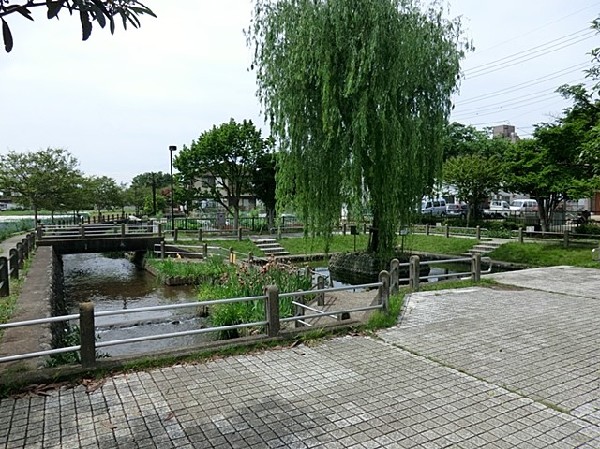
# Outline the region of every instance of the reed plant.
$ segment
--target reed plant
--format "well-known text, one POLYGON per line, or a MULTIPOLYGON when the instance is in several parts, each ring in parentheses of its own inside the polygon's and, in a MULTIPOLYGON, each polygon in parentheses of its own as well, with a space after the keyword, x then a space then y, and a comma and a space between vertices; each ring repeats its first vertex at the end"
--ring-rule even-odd
MULTIPOLYGON (((269 285, 277 285, 280 293, 311 289, 311 277, 303 270, 271 260, 266 265, 259 267, 248 265, 234 267, 234 270, 224 265, 220 276, 211 283, 204 283, 199 286, 198 296, 201 301, 229 298, 244 297, 256 297, 264 295, 264 288, 269 285)), ((212 326, 225 326, 264 321, 265 317, 265 299, 256 299, 248 301, 216 305, 211 308, 209 316, 212 326)), ((287 317, 293 314, 292 298, 280 298, 279 305, 279 312, 281 317, 287 317)), ((232 338, 240 335, 240 332, 227 331, 221 334, 221 338, 232 338)))

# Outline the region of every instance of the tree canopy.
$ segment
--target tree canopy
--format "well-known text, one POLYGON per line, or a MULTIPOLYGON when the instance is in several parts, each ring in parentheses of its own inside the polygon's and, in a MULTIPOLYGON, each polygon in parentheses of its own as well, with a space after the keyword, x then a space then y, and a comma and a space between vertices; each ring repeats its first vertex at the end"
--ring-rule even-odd
POLYGON ((135 0, 49 0, 45 1, 23 0, 17 2, 10 0, 0 0, 0 21, 2 25, 3 40, 6 52, 10 52, 13 47, 13 36, 5 17, 16 13, 29 20, 34 21, 32 14, 32 8, 45 7, 48 19, 58 18, 61 10, 67 10, 70 15, 78 14, 82 27, 82 40, 87 40, 91 34, 94 21, 103 29, 108 23, 110 31, 114 34, 115 26, 115 18, 120 18, 125 30, 129 24, 137 29, 141 24, 139 17, 145 15, 156 17, 152 10, 139 1, 135 0))
POLYGON ((20 153, 12 151, 0 156, 0 189, 6 193, 21 196, 24 203, 34 209, 34 218, 37 223, 37 211, 44 206, 52 210, 56 210, 57 203, 71 194, 77 187, 77 180, 82 178, 82 174, 78 167, 78 160, 64 149, 57 149, 49 148, 41 151, 20 153))
POLYGON ((266 150, 268 144, 267 140, 261 137, 261 132, 249 119, 237 124, 232 118, 229 122, 216 126, 205 132, 189 146, 184 146, 182 150, 175 158, 173 164, 180 171, 179 176, 183 185, 192 185, 198 182, 202 184, 198 188, 199 196, 213 199, 220 203, 234 218, 234 228, 238 227, 239 220, 240 200, 243 196, 252 192, 252 186, 253 174, 257 166, 257 160, 266 150))
POLYGON ((450 96, 456 89, 463 50, 459 22, 446 20, 439 9, 420 10, 416 3, 406 0, 323 0, 256 0, 252 23, 246 35, 255 52, 253 64, 258 79, 258 95, 264 106, 264 113, 281 148, 277 178, 278 208, 285 209, 291 205, 304 220, 308 232, 329 236, 338 222, 343 204, 348 204, 350 214, 355 216, 366 207, 372 212, 374 233, 369 249, 382 255, 393 252, 399 223, 409 224, 414 206, 441 170, 441 137, 451 105, 450 96))

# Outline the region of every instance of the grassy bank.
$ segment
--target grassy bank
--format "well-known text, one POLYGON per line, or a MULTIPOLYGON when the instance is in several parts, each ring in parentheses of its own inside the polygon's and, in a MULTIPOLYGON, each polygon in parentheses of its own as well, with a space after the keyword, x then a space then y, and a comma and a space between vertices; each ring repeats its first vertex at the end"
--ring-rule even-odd
POLYGON ((495 260, 522 264, 533 267, 545 267, 565 265, 588 268, 600 268, 600 262, 592 260, 592 249, 598 247, 597 243, 579 244, 565 248, 562 244, 557 242, 549 243, 540 243, 534 242, 521 244, 517 242, 508 242, 492 252, 489 256, 495 260))

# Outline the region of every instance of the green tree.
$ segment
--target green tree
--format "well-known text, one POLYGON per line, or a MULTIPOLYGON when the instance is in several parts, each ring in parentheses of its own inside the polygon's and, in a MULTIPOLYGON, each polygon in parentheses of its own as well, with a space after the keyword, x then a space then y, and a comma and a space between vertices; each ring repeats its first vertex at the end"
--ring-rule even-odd
POLYGON ((277 178, 278 209, 283 210, 291 206, 303 218, 309 232, 330 237, 339 220, 343 204, 348 203, 351 214, 362 210, 365 198, 373 216, 373 233, 368 250, 386 256, 394 250, 399 223, 408 224, 415 204, 441 171, 441 140, 459 75, 459 62, 463 56, 459 22, 444 19, 440 10, 433 8, 423 11, 408 1, 392 0, 284 0, 278 1, 256 0, 253 21, 247 33, 249 44, 255 48, 253 65, 257 72, 258 94, 274 135, 278 138, 282 153, 277 178))
POLYGON ((274 226, 274 215, 276 207, 276 154, 272 153, 263 153, 258 156, 255 169, 252 174, 251 188, 254 194, 265 206, 268 223, 268 227, 271 228, 274 226))
POLYGON ((576 199, 591 194, 593 185, 592 178, 588 176, 589 168, 579 162, 579 147, 574 128, 557 123, 553 124, 538 125, 533 134, 533 138, 519 141, 507 153, 503 164, 505 175, 505 182, 508 190, 525 194, 537 200, 542 229, 548 230, 555 208, 563 201, 572 198, 576 199))
MULTIPOLYGON (((142 194, 145 198, 146 192, 146 188, 150 188, 152 197, 151 206, 148 211, 150 214, 155 215, 159 209, 157 206, 157 192, 161 189, 171 186, 171 174, 160 172, 148 172, 135 176, 132 180, 130 188, 130 194, 142 194)), ((142 198, 140 203, 145 204, 146 202, 144 198, 142 198)), ((141 200, 137 200, 133 202, 136 204, 141 200)))
POLYGON ((32 0, 23 0, 16 2, 9 0, 0 0, 0 21, 2 25, 3 40, 6 52, 10 52, 13 47, 13 38, 9 25, 5 18, 11 14, 17 13, 29 20, 34 21, 31 9, 39 7, 46 7, 48 19, 58 18, 61 10, 66 9, 70 15, 78 14, 82 27, 82 40, 87 40, 91 34, 94 21, 102 28, 109 24, 110 31, 114 35, 115 25, 115 18, 120 18, 125 30, 129 24, 137 29, 141 24, 138 17, 145 15, 156 16, 148 7, 136 0, 52 0, 36 2, 32 0))
POLYGON ((90 177, 91 190, 93 194, 94 203, 99 215, 102 210, 110 210, 116 208, 123 208, 125 196, 124 193, 124 186, 120 185, 112 178, 106 176, 96 177, 90 177))
POLYGON ((496 156, 487 157, 480 154, 475 153, 471 154, 465 154, 452 157, 445 162, 443 169, 443 181, 456 187, 458 196, 469 205, 467 220, 468 223, 473 215, 477 215, 479 207, 492 193, 497 192, 500 188, 502 180, 502 173, 499 168, 500 164, 500 159, 496 156))
POLYGON ((77 159, 65 150, 49 148, 35 152, 18 153, 11 151, 4 155, 0 155, 0 190, 21 196, 25 203, 34 210, 34 218, 37 224, 38 210, 43 207, 49 207, 52 211, 72 193, 76 185, 76 180, 81 177, 77 159))
POLYGON ((176 157, 173 165, 179 170, 183 183, 188 184, 195 182, 201 182, 199 190, 204 197, 213 199, 220 203, 234 218, 234 228, 238 228, 239 222, 240 198, 244 195, 252 192, 252 176, 257 166, 257 158, 266 151, 267 141, 261 137, 261 131, 257 129, 251 121, 245 120, 241 123, 236 123, 232 118, 229 123, 224 123, 205 132, 188 147, 184 146, 182 150, 176 157))

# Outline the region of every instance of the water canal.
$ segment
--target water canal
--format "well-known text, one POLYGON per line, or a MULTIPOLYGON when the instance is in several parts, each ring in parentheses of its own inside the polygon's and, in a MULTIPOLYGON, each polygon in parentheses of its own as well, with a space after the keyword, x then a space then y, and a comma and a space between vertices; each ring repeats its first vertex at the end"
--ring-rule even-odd
MULTIPOLYGON (((187 286, 172 287, 163 285, 153 276, 144 270, 137 267, 125 258, 115 258, 102 254, 72 254, 63 256, 64 268, 65 295, 70 313, 79 313, 79 302, 90 300, 94 302, 97 311, 116 310, 190 302, 195 300, 194 288, 187 286)), ((97 334, 101 342, 105 341, 138 337, 161 333, 177 332, 194 329, 207 324, 206 319, 195 315, 194 309, 179 309, 108 316, 96 318, 97 334)), ((147 353, 184 347, 208 340, 208 335, 190 336, 120 345, 103 348, 101 352, 112 356, 147 353)))

